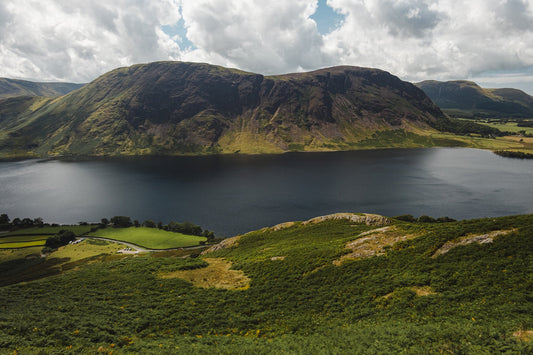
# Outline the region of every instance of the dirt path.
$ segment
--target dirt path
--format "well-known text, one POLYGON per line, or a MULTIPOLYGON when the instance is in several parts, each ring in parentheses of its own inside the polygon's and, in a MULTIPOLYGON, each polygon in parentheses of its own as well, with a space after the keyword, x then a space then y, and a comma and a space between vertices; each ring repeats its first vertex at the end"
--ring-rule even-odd
POLYGON ((159 250, 154 250, 146 249, 137 245, 130 243, 122 241, 106 238, 100 237, 84 236, 81 238, 85 239, 89 239, 100 240, 122 244, 133 249, 137 252, 146 252, 157 251, 159 250))
POLYGON ((83 236, 80 238, 87 239, 91 239, 107 241, 122 244, 133 249, 137 252, 155 252, 175 250, 192 249, 199 249, 207 247, 206 245, 202 245, 187 247, 174 248, 164 249, 147 249, 138 245, 123 241, 107 238, 101 237, 83 236))

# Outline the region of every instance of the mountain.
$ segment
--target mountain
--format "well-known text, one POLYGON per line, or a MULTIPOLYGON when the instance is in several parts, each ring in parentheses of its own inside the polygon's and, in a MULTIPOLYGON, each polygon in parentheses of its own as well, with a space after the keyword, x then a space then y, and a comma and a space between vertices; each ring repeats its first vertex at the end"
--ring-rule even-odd
POLYGON ((461 80, 444 82, 436 81, 425 81, 415 84, 420 88, 444 111, 452 116, 465 117, 510 118, 529 118, 533 117, 533 97, 520 90, 508 88, 496 89, 488 89, 482 88, 474 82, 461 80))
POLYGON ((34 82, 22 80, 9 79, 5 78, 0 78, 0 99, 2 99, 19 96, 31 96, 54 97, 61 96, 78 89, 82 87, 85 84, 65 83, 50 83, 34 82))
POLYGON ((417 146, 418 133, 426 131, 438 122, 448 120, 420 89, 382 70, 346 66, 334 67, 311 72, 272 76, 266 76, 205 64, 177 62, 156 62, 113 70, 81 88, 62 97, 46 101, 7 102, 13 110, 3 109, 0 118, 0 151, 23 155, 32 154, 43 156, 63 154, 82 155, 109 155, 243 153, 269 153, 293 150, 328 150, 353 149, 374 144, 386 135, 391 142, 384 145, 417 146))
POLYGON ((82 242, 65 246, 45 257, 39 255, 42 248, 0 249, 0 302, 2 306, 0 336, 1 354, 95 354, 104 353, 125 354, 461 354, 533 354, 533 215, 478 219, 454 222, 444 218, 434 220, 427 216, 390 218, 367 214, 341 213, 299 222, 290 222, 227 239, 203 251, 196 249, 156 251, 134 255, 116 253, 125 246, 86 237, 82 242))

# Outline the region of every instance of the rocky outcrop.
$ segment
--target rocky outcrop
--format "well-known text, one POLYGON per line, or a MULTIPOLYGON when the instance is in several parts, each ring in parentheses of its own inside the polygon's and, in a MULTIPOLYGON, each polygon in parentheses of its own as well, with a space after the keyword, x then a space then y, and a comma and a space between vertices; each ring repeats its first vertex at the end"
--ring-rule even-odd
POLYGON ((203 251, 201 254, 202 255, 220 250, 229 248, 234 247, 238 245, 238 240, 243 236, 234 236, 236 237, 227 238, 203 251))
POLYGON ((388 226, 375 229, 362 233, 357 236, 358 238, 346 244, 346 249, 350 249, 351 252, 342 256, 338 259, 333 261, 333 264, 339 266, 346 260, 351 259, 362 259, 386 254, 386 248, 390 247, 399 242, 415 238, 419 236, 418 234, 411 234, 405 233, 397 227, 393 226, 388 226))
POLYGON ((308 224, 319 223, 330 220, 341 220, 343 219, 348 220, 354 223, 360 223, 365 224, 369 226, 385 226, 390 224, 391 222, 389 218, 380 215, 374 214, 363 213, 359 214, 353 213, 337 213, 328 215, 316 217, 307 221, 303 222, 304 225, 308 224))
POLYGON ((433 254, 432 258, 435 258, 448 252, 452 249, 459 246, 463 245, 467 245, 473 243, 482 244, 493 243, 494 239, 500 236, 509 234, 515 231, 513 230, 503 230, 499 231, 494 231, 486 234, 478 235, 471 235, 447 242, 433 254))

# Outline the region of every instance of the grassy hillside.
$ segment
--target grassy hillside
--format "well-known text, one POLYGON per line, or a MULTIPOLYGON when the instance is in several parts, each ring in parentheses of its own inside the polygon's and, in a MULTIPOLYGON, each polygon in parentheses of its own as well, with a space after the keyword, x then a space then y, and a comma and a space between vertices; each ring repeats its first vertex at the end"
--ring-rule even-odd
POLYGON ((0 78, 0 99, 21 96, 31 97, 35 96, 48 97, 55 97, 64 95, 83 86, 84 84, 65 83, 57 82, 43 83, 45 82, 34 82, 22 80, 0 78))
POLYGON ((170 252, 134 257, 93 258, 91 262, 78 261, 76 269, 32 282, 0 287, 0 352, 11 353, 154 353, 296 353, 357 353, 372 354, 395 353, 457 354, 532 353, 533 307, 533 215, 441 223, 406 222, 369 215, 346 214, 276 226, 226 240, 195 258, 182 258, 170 252))
POLYGON ((492 89, 482 88, 474 82, 463 80, 445 82, 433 81, 424 81, 416 84, 446 113, 451 116, 459 117, 513 118, 529 118, 533 117, 533 97, 520 90, 508 88, 498 89, 492 89))
MULTIPOLYGON (((344 66, 328 68, 311 72, 270 77, 207 64, 175 62, 158 62, 117 69, 103 75, 79 90, 48 102, 36 110, 23 109, 30 103, 10 102, 0 103, 0 115, 3 109, 6 122, 18 122, 0 127, 0 156, 29 155, 47 156, 64 155, 150 155, 234 153, 278 153, 288 151, 315 151, 353 149, 378 131, 394 131, 417 135, 433 128, 437 121, 447 119, 420 89, 386 72, 376 69, 344 66)), ((419 146, 418 142, 406 139, 401 146, 419 146)))

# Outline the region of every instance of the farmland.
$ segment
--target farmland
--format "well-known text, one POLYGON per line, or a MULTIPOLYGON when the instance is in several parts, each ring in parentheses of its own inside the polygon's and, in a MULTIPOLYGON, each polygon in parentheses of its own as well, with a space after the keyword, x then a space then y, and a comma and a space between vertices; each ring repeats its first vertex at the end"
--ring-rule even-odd
POLYGON ((130 227, 128 228, 108 228, 100 229, 94 232, 89 233, 90 236, 106 238, 130 243, 150 249, 165 249, 185 247, 196 246, 200 244, 200 242, 205 242, 207 238, 162 230, 157 228, 137 227, 130 227))

